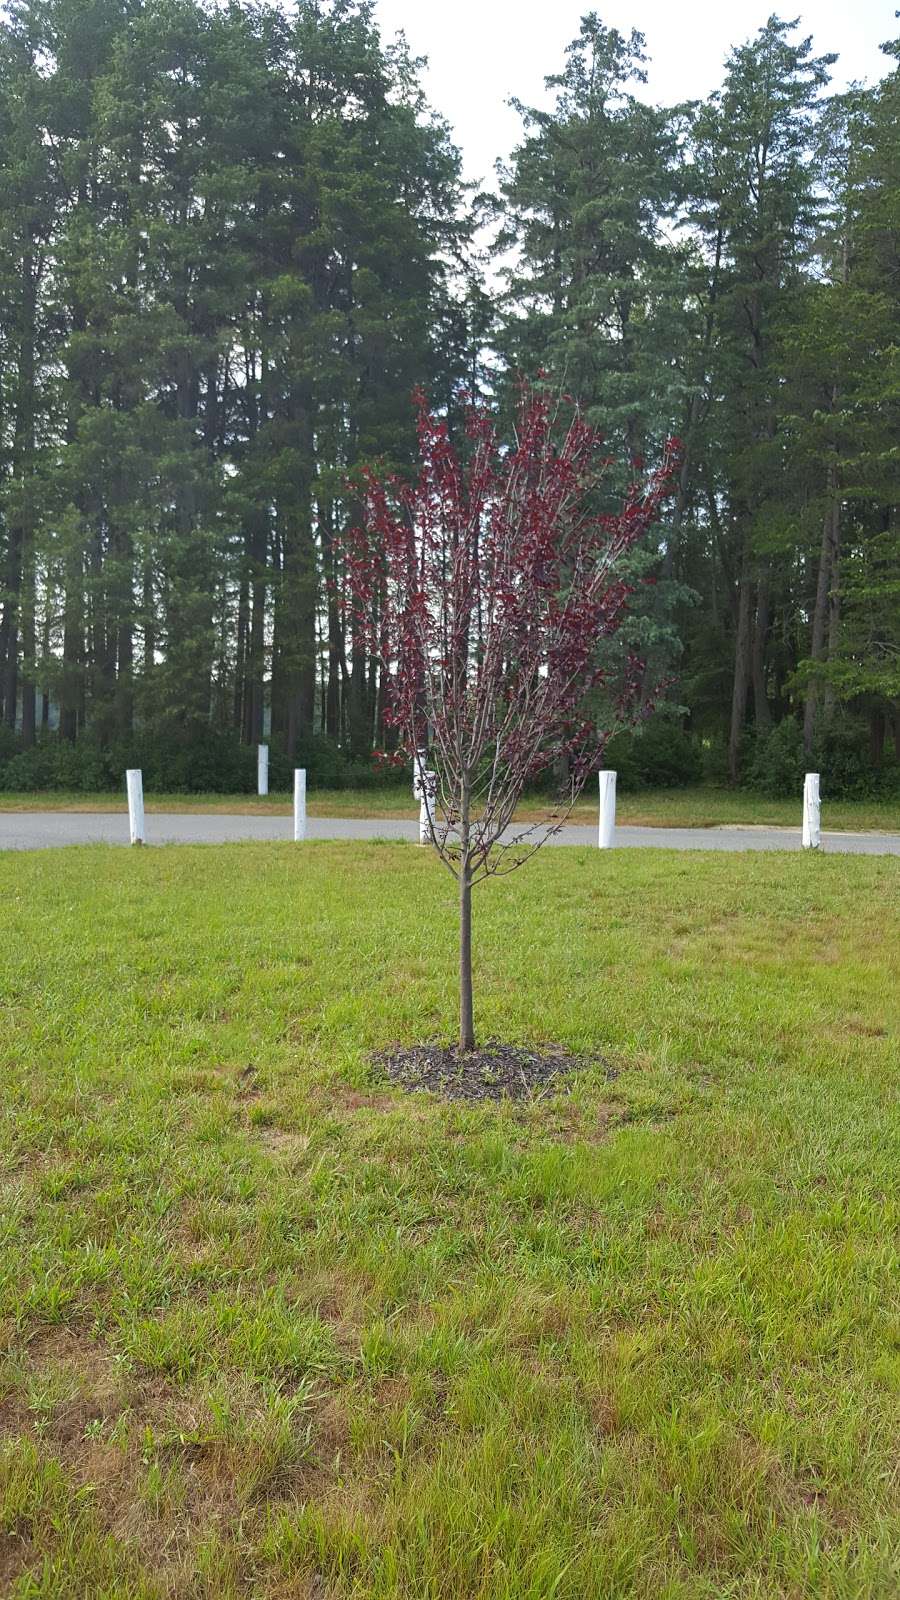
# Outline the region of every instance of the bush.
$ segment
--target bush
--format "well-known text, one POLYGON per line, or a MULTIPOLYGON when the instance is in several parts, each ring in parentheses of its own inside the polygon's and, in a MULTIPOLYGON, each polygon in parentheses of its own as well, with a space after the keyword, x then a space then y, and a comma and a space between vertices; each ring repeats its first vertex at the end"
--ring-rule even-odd
POLYGON ((16 753, 18 746, 16 736, 12 729, 5 723, 0 723, 0 766, 5 761, 13 758, 16 753))
POLYGON ((835 799, 866 799, 900 795, 900 765, 888 755, 880 767, 874 767, 870 756, 867 730, 864 724, 847 719, 834 720, 817 738, 811 756, 807 759, 804 753, 801 725, 790 716, 772 729, 771 733, 757 744, 754 758, 748 771, 747 786, 774 797, 796 797, 802 790, 805 772, 814 770, 820 774, 822 795, 835 799))
POLYGON ((772 797, 795 797, 802 790, 807 764, 803 751, 802 730, 795 718, 787 717, 766 736, 757 740, 751 763, 747 769, 746 786, 772 797))
POLYGON ((609 742, 603 764, 618 771, 618 787, 624 790, 686 787, 701 781, 703 776, 703 751, 698 742, 685 733, 677 723, 660 717, 651 720, 638 729, 618 734, 609 742))
MULTIPOLYGON (((55 790, 102 792, 124 790, 124 773, 130 767, 141 768, 146 792, 255 794, 257 783, 257 748, 242 745, 231 735, 204 727, 191 731, 147 731, 103 745, 88 733, 72 744, 53 734, 41 736, 36 746, 26 751, 10 732, 0 745, 0 790, 29 792, 55 790)), ((302 743, 292 761, 275 745, 270 746, 269 781, 272 791, 290 791, 294 766, 306 768, 310 788, 382 788, 389 780, 368 761, 352 759, 331 740, 316 735, 302 743)))

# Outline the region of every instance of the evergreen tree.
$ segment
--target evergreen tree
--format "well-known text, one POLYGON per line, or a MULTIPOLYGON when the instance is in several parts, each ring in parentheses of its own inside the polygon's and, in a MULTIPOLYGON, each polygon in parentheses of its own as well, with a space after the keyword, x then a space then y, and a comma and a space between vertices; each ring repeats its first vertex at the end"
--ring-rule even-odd
POLYGON ((698 186, 687 207, 691 223, 701 238, 707 259, 716 262, 714 374, 720 471, 710 475, 731 579, 736 588, 734 660, 728 742, 729 773, 737 778, 749 691, 752 687, 757 731, 766 731, 771 720, 766 665, 775 590, 781 578, 769 550, 772 515, 784 487, 783 457, 778 431, 777 329, 793 314, 794 298, 803 282, 818 219, 817 170, 813 155, 813 124, 834 56, 813 57, 810 39, 792 43, 793 25, 772 17, 753 40, 731 53, 723 87, 699 113, 693 133, 698 186))
MULTIPOLYGON (((550 112, 519 107, 526 134, 501 182, 505 221, 498 238, 498 251, 512 254, 501 347, 510 374, 545 371, 548 383, 572 392, 626 466, 658 451, 667 435, 684 430, 692 377, 686 369, 682 340, 690 341, 695 310, 687 289, 687 255, 669 237, 679 189, 681 115, 658 111, 634 96, 631 86, 645 82, 645 38, 634 30, 627 38, 589 12, 576 39, 568 48, 565 71, 546 80, 556 99, 550 112)), ((657 671, 676 649, 669 622, 673 604, 687 594, 673 582, 675 537, 655 530, 628 556, 628 576, 634 585, 652 574, 657 580, 652 594, 637 603, 618 643, 650 655, 657 671)), ((611 496, 625 488, 622 476, 607 484, 611 496)), ((683 515, 683 494, 669 521, 683 515)))

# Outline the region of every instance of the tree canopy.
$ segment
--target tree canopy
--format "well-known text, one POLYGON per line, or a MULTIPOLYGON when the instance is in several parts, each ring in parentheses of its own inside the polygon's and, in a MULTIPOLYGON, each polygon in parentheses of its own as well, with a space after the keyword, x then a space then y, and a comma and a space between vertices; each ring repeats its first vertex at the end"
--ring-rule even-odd
POLYGON ((817 56, 793 23, 774 16, 725 60, 721 85, 704 103, 649 105, 643 74, 652 41, 619 32, 590 11, 549 82, 550 108, 519 107, 522 135, 489 197, 468 192, 448 127, 425 101, 420 68, 402 41, 381 40, 370 0, 302 0, 290 10, 234 0, 13 0, 0 24, 0 726, 0 759, 32 750, 123 747, 149 731, 177 745, 211 731, 237 746, 267 738, 290 760, 319 742, 361 762, 390 741, 384 661, 346 607, 348 533, 361 524, 367 467, 411 473, 416 439, 411 393, 418 387, 461 439, 465 389, 491 405, 502 429, 521 374, 573 396, 609 445, 608 508, 622 497, 635 464, 655 464, 671 434, 684 440, 676 491, 625 563, 633 604, 603 663, 608 679, 640 653, 646 697, 663 681, 668 719, 713 773, 746 779, 774 737, 825 764, 830 740, 849 741, 875 778, 900 758, 900 75, 897 45, 886 45, 883 80, 834 95, 831 55, 817 56))

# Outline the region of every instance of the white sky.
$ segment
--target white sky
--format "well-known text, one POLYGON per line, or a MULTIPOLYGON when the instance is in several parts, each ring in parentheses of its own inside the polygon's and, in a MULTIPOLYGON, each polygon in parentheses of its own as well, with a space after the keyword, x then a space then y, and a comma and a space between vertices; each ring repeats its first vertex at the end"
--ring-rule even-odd
POLYGON ((773 11, 786 18, 802 17, 797 37, 813 34, 816 54, 839 52, 840 59, 833 70, 835 89, 855 79, 875 81, 890 67, 878 48, 884 40, 900 36, 900 23, 894 19, 900 0, 767 0, 593 0, 506 0, 376 0, 376 13, 384 38, 405 30, 413 53, 430 57, 426 85, 431 104, 450 122, 463 154, 468 178, 491 179, 495 158, 508 155, 520 136, 521 121, 506 103, 512 94, 527 104, 546 105, 543 77, 560 69, 566 45, 577 35, 582 14, 594 8, 606 25, 627 33, 635 26, 646 35, 649 61, 646 95, 658 104, 702 97, 718 86, 727 51, 753 35, 773 11))

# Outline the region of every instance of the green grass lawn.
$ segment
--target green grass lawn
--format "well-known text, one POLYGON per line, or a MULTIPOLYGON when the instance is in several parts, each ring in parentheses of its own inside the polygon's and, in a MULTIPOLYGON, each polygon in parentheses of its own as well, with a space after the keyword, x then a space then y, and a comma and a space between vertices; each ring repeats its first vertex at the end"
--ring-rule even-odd
POLYGON ((391 1043, 450 1037, 455 1005, 454 886, 431 855, 400 844, 50 850, 0 857, 0 1341, 0 1592, 28 1600, 625 1600, 895 1600, 900 1550, 896 1326, 900 1029, 900 862, 886 858, 555 851, 477 892, 475 965, 479 1024, 486 1037, 559 1044, 603 1059, 545 1103, 469 1108, 406 1095, 374 1076, 366 1053, 391 1043))
MULTIPOLYGON (((802 801, 772 799, 743 791, 704 786, 692 788, 618 794, 617 817, 619 823, 650 826, 699 827, 732 824, 801 827, 802 801)), ((418 810, 406 791, 393 787, 372 791, 309 790, 308 811, 311 816, 413 818, 418 810)), ((209 812, 289 816, 293 807, 290 795, 273 794, 263 800, 255 796, 147 794, 146 811, 209 812)), ((900 801, 829 801, 826 794, 821 811, 825 830, 900 830, 900 801)), ((0 812, 29 810, 126 811, 124 784, 121 794, 87 794, 76 792, 0 793, 0 812)), ((572 814, 572 821, 591 824, 597 821, 596 784, 592 784, 572 814)), ((528 798, 517 813, 525 821, 546 815, 546 800, 528 798)))

